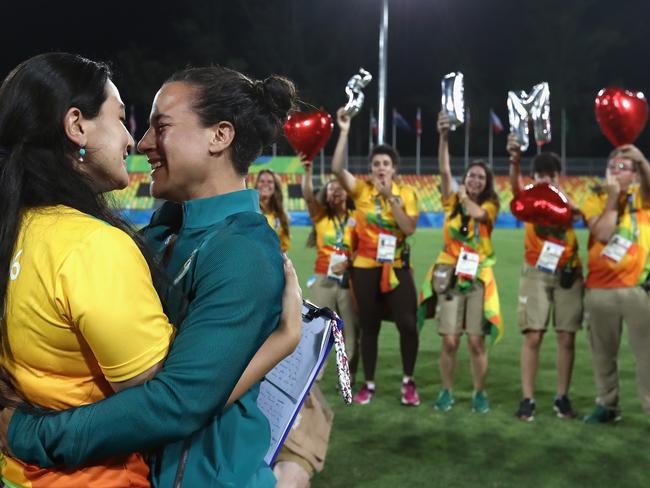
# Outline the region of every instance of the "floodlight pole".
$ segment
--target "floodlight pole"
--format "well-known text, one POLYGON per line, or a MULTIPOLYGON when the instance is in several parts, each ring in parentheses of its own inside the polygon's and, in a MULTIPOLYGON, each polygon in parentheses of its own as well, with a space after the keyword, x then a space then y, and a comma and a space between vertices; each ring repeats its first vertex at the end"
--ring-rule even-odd
POLYGON ((378 144, 384 144, 385 124, 385 109, 386 87, 387 65, 388 24, 388 0, 383 0, 382 14, 380 26, 379 47, 379 75, 378 88, 379 92, 378 97, 378 144))

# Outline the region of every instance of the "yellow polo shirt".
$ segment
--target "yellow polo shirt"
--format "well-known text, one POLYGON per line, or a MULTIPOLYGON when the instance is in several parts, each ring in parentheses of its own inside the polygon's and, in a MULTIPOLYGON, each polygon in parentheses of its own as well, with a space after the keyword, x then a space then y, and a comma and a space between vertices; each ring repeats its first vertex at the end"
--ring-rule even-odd
MULTIPOLYGON (((64 205, 30 210, 24 214, 11 265, 6 304, 2 320, 2 365, 10 375, 17 390, 28 401, 44 407, 59 410, 95 402, 113 393, 107 381, 120 382, 133 378, 158 363, 166 356, 173 332, 154 289, 148 265, 133 240, 123 231, 64 205)), ((34 488, 127 486, 148 487, 148 469, 141 455, 135 454, 121 459, 112 459, 101 465, 63 472, 27 465, 6 456, 2 465, 2 476, 11 483, 34 488)))

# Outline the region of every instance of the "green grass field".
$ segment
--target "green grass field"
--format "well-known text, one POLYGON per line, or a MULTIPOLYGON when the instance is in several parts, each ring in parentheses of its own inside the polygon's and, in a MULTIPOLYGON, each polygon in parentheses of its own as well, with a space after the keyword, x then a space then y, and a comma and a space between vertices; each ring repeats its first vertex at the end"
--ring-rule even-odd
MULTIPOLYGON (((428 321, 420 336, 420 350, 415 374, 422 403, 418 408, 402 407, 399 402, 401 371, 397 332, 393 324, 385 323, 381 331, 377 378, 377 393, 371 404, 364 406, 345 406, 336 391, 334 366, 329 366, 321 385, 336 414, 325 470, 314 478, 312 487, 455 487, 462 486, 499 487, 640 487, 649 485, 647 440, 650 433, 650 424, 642 410, 636 392, 633 356, 624 338, 620 355, 621 402, 624 418, 617 426, 595 426, 557 419, 552 411, 552 402, 555 391, 555 334, 550 330, 543 346, 536 392, 537 411, 534 423, 521 422, 513 416, 520 400, 519 353, 522 339, 515 321, 519 269, 523 259, 523 230, 496 229, 493 238, 498 259, 496 272, 505 327, 505 338, 491 350, 487 389, 492 409, 486 416, 470 412, 471 384, 466 345, 461 346, 458 376, 454 390, 457 405, 448 413, 435 412, 432 405, 441 383, 437 365, 440 342, 432 321, 428 321)), ((583 331, 578 334, 576 362, 571 392, 574 407, 583 415, 593 408, 595 393, 588 342, 583 331)), ((414 235, 412 258, 418 289, 427 269, 441 248, 441 230, 422 229, 414 235)), ((297 269, 302 285, 312 273, 316 251, 303 247, 309 228, 292 228, 293 248, 289 253, 297 269)), ((587 234, 581 230, 579 237, 584 256, 587 234)))

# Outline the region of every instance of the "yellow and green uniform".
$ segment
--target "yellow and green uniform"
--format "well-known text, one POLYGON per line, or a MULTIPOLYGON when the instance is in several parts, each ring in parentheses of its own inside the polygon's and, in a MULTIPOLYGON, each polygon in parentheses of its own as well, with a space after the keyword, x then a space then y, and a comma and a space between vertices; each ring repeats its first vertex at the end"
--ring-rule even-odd
POLYGON ((290 249, 291 245, 291 240, 290 236, 284 229, 281 225, 280 217, 274 212, 270 211, 268 212, 264 212, 264 216, 266 217, 269 227, 270 226, 274 229, 277 234, 280 241, 281 252, 286 252, 290 249))
MULTIPOLYGON (((458 193, 452 193, 449 197, 442 201, 445 217, 443 228, 443 236, 444 246, 437 258, 435 263, 428 271, 419 296, 418 323, 421 328, 425 319, 425 302, 433 297, 434 293, 432 286, 433 271, 435 264, 440 264, 455 265, 463 247, 468 248, 479 254, 479 266, 477 277, 484 285, 484 316, 491 326, 491 334, 497 341, 503 336, 503 328, 497 287, 493 271, 493 267, 496 261, 491 238, 498 211, 496 204, 490 200, 485 202, 480 206, 487 212, 487 219, 484 223, 465 217, 463 211, 458 211, 452 218, 452 214, 459 204, 458 193), (466 220, 466 232, 460 232, 463 225, 466 220)), ((462 290, 464 286, 468 286, 472 283, 458 277, 458 287, 462 290)))
MULTIPOLYGON (((69 207, 57 206, 29 210, 24 213, 14 253, 3 321, 2 365, 9 374, 18 392, 30 403, 53 410, 62 410, 99 401, 114 394, 109 382, 124 382, 151 368, 166 356, 173 330, 164 313, 158 296, 153 286, 148 265, 132 239, 120 230, 69 207)), ((74 470, 64 470, 27 464, 5 455, 2 464, 2 476, 8 486, 39 488, 149 486, 147 465, 140 454, 132 454, 113 458, 102 463, 74 470)))
MULTIPOLYGON (((166 270, 176 285, 161 294, 167 315, 178 328, 162 370, 151 380, 89 405, 46 416, 16 411, 8 429, 9 446, 18 457, 45 467, 57 465, 77 466, 91 459, 129 452, 150 451, 151 485, 163 488, 174 486, 174 480, 182 477, 182 486, 193 487, 224 486, 265 488, 275 486, 275 478, 263 459, 270 445, 270 429, 266 418, 257 407, 258 383, 231 406, 225 407, 230 394, 255 353, 279 323, 284 285, 283 262, 277 237, 260 213, 259 198, 256 190, 243 190, 213 197, 188 201, 181 204, 166 202, 153 216, 143 234, 155 257, 170 256, 166 270), (167 251, 171 242, 175 242, 172 252, 167 251)), ((128 342, 129 334, 123 334, 122 343, 128 342)))
MULTIPOLYGON (((607 244, 599 241, 590 235, 588 247, 588 275, 585 284, 586 288, 621 288, 632 287, 642 284, 647 277, 650 269, 650 208, 644 206, 642 201, 639 187, 635 186, 629 190, 627 197, 620 210, 617 224, 616 233, 630 240, 632 244, 619 263, 602 256, 602 252, 607 244)), ((582 209, 586 222, 601 215, 605 209, 608 195, 604 192, 594 192, 586 199, 582 209)))
MULTIPOLYGON (((402 267, 402 252, 405 248, 406 238, 404 233, 399 227, 393 214, 390 202, 386 201, 371 182, 357 179, 355 187, 350 193, 356 208, 354 215, 356 223, 356 232, 358 236, 358 249, 357 254, 353 262, 353 266, 359 268, 370 268, 383 267, 381 282, 381 292, 389 292, 400 284, 393 269, 402 267), (391 263, 383 263, 376 260, 379 234, 389 234, 397 237, 395 260, 391 263)), ((391 194, 400 198, 405 212, 407 216, 418 219, 419 213, 417 197, 414 190, 409 186, 392 182, 391 194)))
POLYGON ((345 217, 329 217, 324 209, 320 211, 312 217, 316 234, 317 256, 315 266, 315 273, 323 274, 327 274, 329 264, 332 254, 337 253, 346 255, 350 260, 352 252, 356 245, 356 235, 354 230, 356 223, 354 219, 346 213, 345 217))

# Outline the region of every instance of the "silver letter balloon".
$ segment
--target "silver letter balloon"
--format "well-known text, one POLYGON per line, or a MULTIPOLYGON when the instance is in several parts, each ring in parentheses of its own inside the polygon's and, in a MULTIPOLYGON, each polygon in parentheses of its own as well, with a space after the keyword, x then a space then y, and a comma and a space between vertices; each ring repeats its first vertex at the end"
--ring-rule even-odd
POLYGON ((453 72, 444 76, 441 83, 442 89, 442 94, 441 101, 442 111, 447 114, 450 120, 450 128, 452 131, 464 123, 465 108, 464 105, 464 78, 462 72, 453 72))
POLYGON ((362 108, 364 100, 364 96, 362 89, 368 85, 372 79, 372 75, 364 69, 360 67, 359 73, 354 75, 347 83, 345 90, 349 98, 347 103, 344 108, 345 112, 351 117, 354 117, 362 108))
POLYGON ((551 141, 550 112, 550 92, 548 82, 543 82, 534 86, 530 94, 523 91, 508 91, 507 102, 510 128, 511 132, 516 134, 521 146, 522 152, 527 150, 529 145, 529 120, 532 120, 536 145, 541 146, 551 141))

